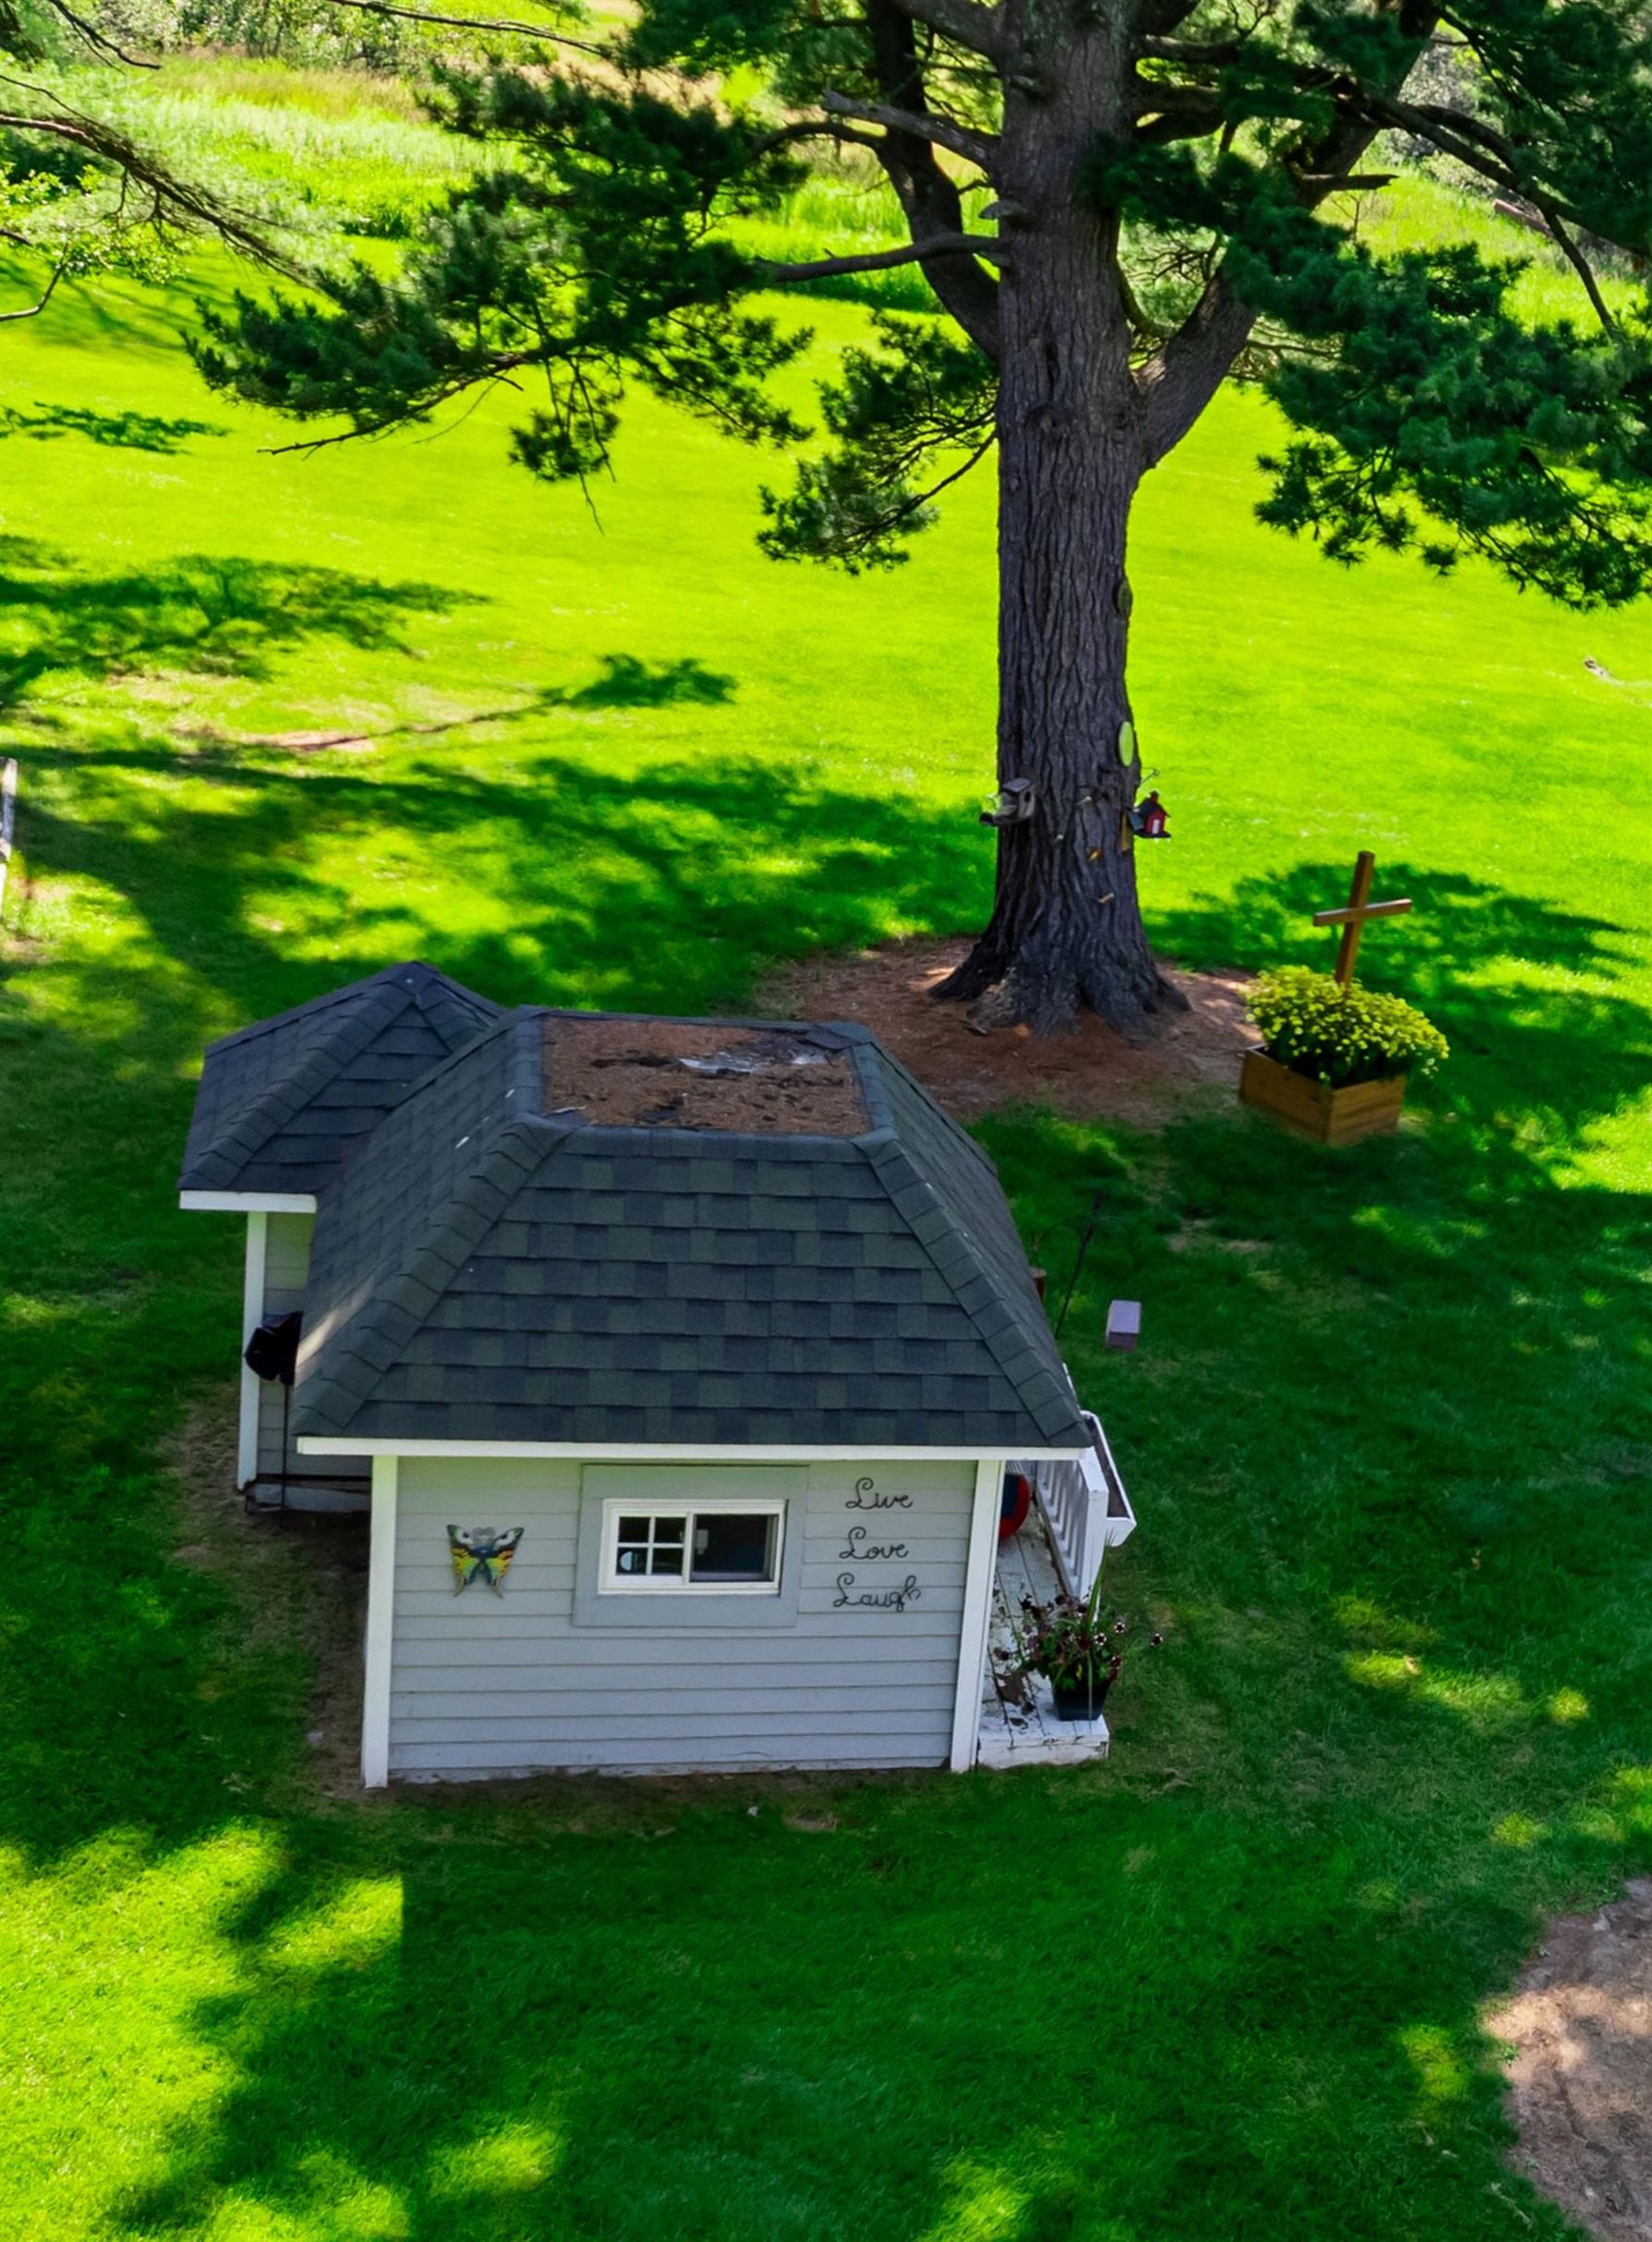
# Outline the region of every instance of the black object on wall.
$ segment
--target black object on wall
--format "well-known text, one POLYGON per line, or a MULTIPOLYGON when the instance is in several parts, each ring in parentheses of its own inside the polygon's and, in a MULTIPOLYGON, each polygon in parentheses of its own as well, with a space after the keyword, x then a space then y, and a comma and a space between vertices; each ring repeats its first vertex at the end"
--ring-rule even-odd
MULTIPOLYGON (((279 1382, 282 1388, 281 1469, 279 1510, 285 1514, 290 1449, 289 1432, 291 1391, 296 1376, 296 1360, 303 1325, 302 1314, 296 1311, 262 1320, 248 1340, 242 1355, 246 1364, 263 1382, 279 1382)), ((247 1501, 251 1507, 254 1495, 249 1485, 247 1501)))
POLYGON ((302 1332, 303 1316, 297 1311, 266 1320, 255 1328, 244 1349, 243 1359, 256 1376, 267 1382, 278 1381, 289 1389, 294 1384, 297 1353, 302 1332))

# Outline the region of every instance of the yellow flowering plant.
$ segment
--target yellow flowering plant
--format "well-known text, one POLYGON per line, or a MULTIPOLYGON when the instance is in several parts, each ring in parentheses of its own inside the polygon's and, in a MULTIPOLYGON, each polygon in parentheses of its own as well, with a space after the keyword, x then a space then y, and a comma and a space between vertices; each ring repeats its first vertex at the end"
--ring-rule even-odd
POLYGON ((1251 989, 1247 1005, 1268 1056, 1294 1072, 1336 1088, 1430 1070, 1449 1055, 1449 1043, 1422 1012, 1399 997, 1372 991, 1355 981, 1345 988, 1332 976, 1305 966, 1284 966, 1260 976, 1251 989))

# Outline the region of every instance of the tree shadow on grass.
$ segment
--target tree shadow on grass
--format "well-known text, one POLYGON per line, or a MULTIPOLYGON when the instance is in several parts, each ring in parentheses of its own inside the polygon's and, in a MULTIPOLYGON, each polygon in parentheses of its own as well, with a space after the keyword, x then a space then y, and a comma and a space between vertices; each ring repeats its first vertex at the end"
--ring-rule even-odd
POLYGON ((316 566, 261 562, 235 557, 188 555, 132 574, 90 575, 29 539, 8 539, 0 547, 0 708, 16 708, 45 677, 55 674, 98 676, 180 666, 204 673, 258 678, 269 674, 272 658, 319 636, 337 636, 366 648, 409 651, 400 628, 410 614, 445 614, 477 597, 448 587, 413 581, 393 583, 316 566))
POLYGON ((600 676, 575 691, 548 688, 541 705, 578 708, 654 708, 682 704, 722 705, 732 698, 736 684, 732 676, 710 669, 693 658, 656 665, 624 653, 602 656, 600 676))
POLYGON ((22 840, 31 867, 110 883, 141 918, 149 935, 125 998, 118 964, 101 981, 111 1019, 147 1009, 180 1065, 194 1059, 203 1020, 230 1000, 238 1019, 280 1008, 395 957, 422 953, 502 1001, 649 1004, 679 1011, 748 1002, 754 980, 772 959, 816 948, 865 945, 899 925, 946 922, 973 896, 984 904, 991 872, 973 827, 908 803, 845 794, 808 773, 758 762, 655 765, 633 778, 565 755, 536 755, 498 778, 420 758, 379 775, 344 763, 256 765, 227 749, 193 755, 157 745, 54 752, 53 772, 74 777, 60 808, 49 789, 32 800, 22 840), (386 835, 414 834, 447 884, 472 897, 482 931, 441 931, 402 884, 359 882, 353 862, 386 835), (142 817, 132 815, 130 778, 138 771, 184 780, 173 792, 146 789, 142 817), (158 971, 171 983, 163 1007, 152 995, 158 971))
POLYGON ((164 455, 176 455, 194 436, 226 436, 231 432, 223 425, 187 418, 160 416, 129 408, 112 412, 62 405, 50 405, 37 401, 32 413, 14 407, 0 408, 0 440, 20 435, 34 441, 54 441, 66 436, 80 436, 100 448, 133 450, 164 455))
MULTIPOLYGON (((175 2029, 218 2082, 110 2206, 105 2232, 199 2237, 228 2227, 646 2242, 667 2232, 795 2242, 978 2233, 1000 2242, 1493 2238, 1560 2226, 1507 2177, 1478 2004, 1514 1970, 1538 1909, 1647 1857, 1652 1826, 1635 1788, 1652 1657, 1646 1196, 1558 1185, 1563 1160, 1645 1081, 1652 1018, 1625 993, 1619 931, 1465 878, 1416 875, 1418 944, 1383 943, 1382 974, 1485 1043, 1442 1077, 1429 1129, 1329 1156, 1242 1116, 1193 1115, 1152 1141, 1025 1114, 988 1127, 1026 1229, 1065 1236, 1104 1175, 1103 1214, 1062 1342, 1116 1442, 1143 1522, 1114 1573, 1120 1603, 1165 1610, 1172 1647, 1123 1690, 1116 1759, 1082 1775, 880 1784, 554 1785, 267 1821, 254 1871, 220 1886, 210 1991, 185 1994, 175 2029), (1147 1301, 1143 1352, 1108 1357, 1097 1326, 1111 1290, 1147 1301)), ((213 1680, 205 1587, 156 1570, 129 1467, 190 1376, 222 1362, 233 1284, 202 1289, 200 1233, 164 1210, 199 1038, 413 951, 498 996, 708 1009, 740 1002, 762 958, 954 920, 986 900, 987 860, 969 825, 757 763, 609 774, 550 756, 498 780, 423 765, 384 774, 206 767, 217 800, 129 783, 181 765, 162 746, 77 757, 73 793, 33 813, 30 864, 113 889, 142 928, 129 961, 64 957, 31 1054, 54 1091, 50 1157, 67 1189, 126 1192, 134 1252, 164 1275, 142 1330, 112 1309, 88 1360, 72 1297, 35 1370, 83 1378, 71 1424, 12 1412, 42 1493, 3 1589, 33 1702, 77 1708, 68 1732, 12 1731, 0 1826, 40 1863, 126 1824, 180 1911, 224 1844, 232 1773, 273 1798, 283 1714, 213 1680), (453 879, 497 906, 496 926, 457 934, 420 888, 364 905, 341 871, 377 833, 414 834, 453 879)), ((1303 955, 1295 912, 1318 865, 1170 929, 1181 955, 1303 955)))

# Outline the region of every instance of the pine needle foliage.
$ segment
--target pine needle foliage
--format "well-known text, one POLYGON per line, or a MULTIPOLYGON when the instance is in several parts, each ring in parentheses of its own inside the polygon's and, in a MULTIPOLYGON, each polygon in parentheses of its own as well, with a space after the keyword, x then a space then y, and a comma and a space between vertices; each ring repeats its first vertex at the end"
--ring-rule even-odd
POLYGON ((1652 332, 1638 290, 1610 260, 1652 250, 1652 14, 1636 0, 1468 0, 1448 12, 1404 0, 1158 0, 1020 9, 1006 0, 642 0, 608 35, 449 66, 430 92, 433 110, 454 132, 486 145, 490 162, 449 194, 394 277, 365 264, 298 298, 244 300, 211 318, 200 363, 218 385, 306 417, 342 414, 355 433, 419 420, 476 386, 531 383, 513 450, 536 475, 584 476, 607 460, 626 384, 633 379, 750 441, 795 445, 808 432, 771 391, 800 342, 746 300, 765 289, 819 285, 866 264, 864 253, 789 262, 741 252, 740 224, 772 216, 825 151, 875 166, 895 190, 910 239, 885 255, 917 264, 953 324, 884 317, 820 398, 825 441, 767 503, 765 549, 857 567, 894 564, 948 482, 990 449, 999 348, 997 306, 1031 235, 1063 214, 1017 199, 1016 125, 1104 25, 1120 62, 1087 153, 1058 193, 1095 217, 1101 277, 1129 313, 1131 390, 1149 464, 1181 436, 1230 371, 1264 379, 1294 433, 1272 458, 1262 518, 1350 564, 1374 550, 1410 548, 1439 571, 1476 552, 1520 583, 1582 608, 1634 598, 1652 574, 1652 332), (1344 189, 1384 190, 1401 145, 1529 211, 1535 228, 1526 257, 1488 258, 1472 243, 1381 255, 1356 236, 1344 189), (1577 273, 1577 317, 1534 325, 1510 306, 1526 263, 1560 258, 1577 273), (736 100, 732 73, 764 90, 736 100))

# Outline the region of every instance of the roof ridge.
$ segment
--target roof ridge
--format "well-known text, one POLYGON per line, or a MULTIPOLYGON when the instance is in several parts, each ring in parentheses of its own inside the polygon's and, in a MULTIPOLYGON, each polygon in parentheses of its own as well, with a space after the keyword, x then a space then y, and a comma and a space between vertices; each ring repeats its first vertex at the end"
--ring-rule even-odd
POLYGON ((870 1039, 865 1042, 847 1045, 845 1054, 857 1084, 868 1122, 868 1129, 860 1134, 862 1142, 867 1137, 894 1134, 894 1118, 885 1091, 879 1062, 880 1047, 870 1039))
MULTIPOLYGON (((934 1184, 925 1175, 894 1130, 862 1140, 862 1147, 885 1193, 1042 1432, 1052 1438, 1070 1430, 1069 1412, 1062 1410, 1059 1423, 1047 1398, 1037 1393, 1028 1381, 1029 1369, 1051 1384, 1048 1370, 1038 1361, 1001 1302, 999 1285, 988 1270, 968 1219, 946 1206, 934 1184)), ((1075 1393, 1071 1395, 1073 1412, 1081 1409, 1075 1393)))
MULTIPOLYGON (((416 1335, 457 1273, 488 1234, 521 1187, 565 1141, 570 1133, 531 1114, 511 1114, 457 1184, 442 1199, 394 1270, 375 1290, 364 1312, 338 1335, 333 1362, 312 1391, 300 1396, 300 1428, 343 1433, 371 1391, 416 1335)), ((334 1337, 326 1328, 307 1334, 300 1351, 299 1387, 303 1389, 306 1366, 334 1337)))
MULTIPOLYGON (((306 999, 212 1039, 206 1046, 207 1053, 251 1041, 302 1018, 324 1013, 391 982, 394 976, 413 971, 435 975, 446 981, 451 979, 422 960, 403 960, 360 977, 341 987, 323 991, 306 999)), ((454 989, 463 986, 452 982, 454 989)))
POLYGON ((269 1084, 235 1119, 230 1128, 198 1155, 192 1167, 204 1178, 211 1164, 229 1159, 232 1178, 249 1162, 286 1121, 294 1116, 357 1055, 406 1003, 408 991, 385 982, 368 998, 344 1013, 292 1070, 269 1084))
POLYGON ((504 1015, 505 1007, 420 960, 395 970, 420 976, 409 991, 441 1038, 452 1049, 485 1031, 486 1027, 504 1015))
MULTIPOLYGON (((885 1063, 897 1073, 905 1084, 963 1146, 967 1147, 997 1186, 1001 1188, 995 1165, 988 1152, 954 1115, 951 1113, 922 1082, 886 1045, 874 1038, 867 1056, 869 1064, 880 1073, 885 1063)), ((886 1106, 888 1101, 880 1082, 880 1095, 886 1106)))

